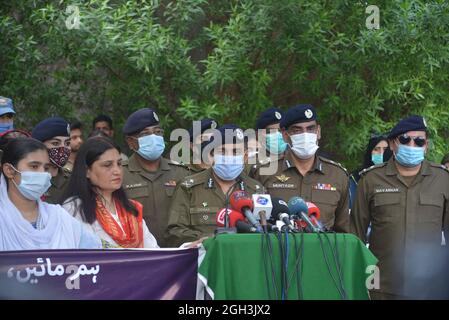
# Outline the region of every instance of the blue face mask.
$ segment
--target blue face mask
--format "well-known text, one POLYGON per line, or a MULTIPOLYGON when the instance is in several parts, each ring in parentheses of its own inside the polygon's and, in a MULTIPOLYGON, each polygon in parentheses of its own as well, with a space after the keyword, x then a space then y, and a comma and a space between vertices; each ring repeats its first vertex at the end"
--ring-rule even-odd
POLYGON ((372 161, 375 165, 380 164, 384 162, 383 155, 384 154, 379 153, 375 153, 374 155, 373 153, 371 159, 372 161))
POLYGON ((422 163, 424 159, 424 148, 422 147, 412 147, 405 145, 399 144, 398 150, 396 154, 395 155, 396 161, 397 159, 398 163, 405 167, 414 167, 422 163))
POLYGON ((40 199, 43 194, 48 190, 51 185, 51 177, 50 173, 46 172, 41 172, 25 171, 21 172, 16 169, 12 167, 15 171, 21 174, 21 180, 18 186, 13 179, 12 181, 22 195, 26 198, 30 200, 36 200, 40 199))
POLYGON ((156 160, 160 158, 165 149, 165 143, 163 137, 153 134, 138 138, 139 148, 137 153, 147 160, 152 161, 156 160))
POLYGON ((243 156, 226 156, 218 154, 214 156, 214 161, 213 170, 217 176, 221 179, 225 181, 230 181, 236 179, 240 175, 244 168, 244 160, 243 156))
POLYGON ((6 131, 14 129, 13 128, 13 122, 11 121, 12 122, 4 123, 0 123, 0 133, 6 132, 6 131))
POLYGON ((283 139, 282 135, 279 131, 274 133, 268 134, 266 136, 266 147, 269 152, 275 154, 279 154, 283 153, 286 149, 287 145, 283 139))

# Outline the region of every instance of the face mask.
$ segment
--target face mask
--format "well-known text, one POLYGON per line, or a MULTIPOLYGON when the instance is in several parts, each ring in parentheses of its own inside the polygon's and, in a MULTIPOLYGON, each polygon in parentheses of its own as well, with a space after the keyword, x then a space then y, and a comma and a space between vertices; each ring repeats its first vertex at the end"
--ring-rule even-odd
POLYGON ((0 133, 6 132, 6 131, 14 129, 13 128, 13 122, 9 122, 7 123, 1 123, 0 126, 0 133))
POLYGON ((145 159, 151 161, 156 160, 160 158, 165 149, 165 143, 163 137, 153 134, 138 138, 139 148, 136 152, 145 159))
POLYGON ((56 148, 52 148, 48 149, 48 151, 49 157, 52 163, 61 168, 66 164, 69 158, 71 151, 69 148, 65 147, 60 147, 56 148))
POLYGON ((266 147, 269 152, 275 154, 279 154, 283 153, 286 149, 287 145, 283 139, 282 135, 279 131, 274 133, 268 134, 266 136, 266 147))
POLYGON ((399 164, 400 164, 405 167, 414 167, 420 164, 421 164, 424 159, 424 148, 422 147, 412 147, 400 144, 399 145, 398 150, 396 154, 395 153, 395 157, 399 164))
POLYGON ((244 160, 243 156, 226 156, 217 154, 214 158, 215 162, 212 168, 216 175, 221 179, 225 181, 230 181, 236 179, 240 175, 244 168, 244 160))
POLYGON ((380 164, 384 162, 383 155, 384 154, 375 153, 374 155, 373 153, 371 159, 372 161, 375 165, 380 164))
POLYGON ((48 190, 51 185, 51 177, 50 173, 46 172, 41 172, 25 171, 21 172, 16 169, 12 167, 15 171, 21 174, 21 180, 19 186, 13 179, 12 181, 22 195, 26 198, 30 200, 36 200, 40 199, 43 194, 48 190))
POLYGON ((301 133, 303 134, 298 134, 290 136, 292 141, 292 145, 291 149, 298 158, 303 159, 308 159, 315 155, 316 152, 319 147, 317 144, 317 134, 311 133, 301 133))

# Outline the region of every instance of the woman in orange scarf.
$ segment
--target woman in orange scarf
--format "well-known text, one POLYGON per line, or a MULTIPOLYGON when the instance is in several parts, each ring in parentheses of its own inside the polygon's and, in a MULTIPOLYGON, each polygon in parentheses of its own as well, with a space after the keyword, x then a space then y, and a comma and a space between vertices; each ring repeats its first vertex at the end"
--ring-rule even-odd
POLYGON ((123 176, 122 161, 119 149, 112 140, 102 137, 94 137, 87 140, 81 147, 76 157, 71 177, 62 200, 64 201, 63 207, 76 218, 82 221, 85 227, 96 234, 102 239, 104 247, 140 248, 159 248, 157 241, 151 233, 142 217, 142 205, 138 202, 127 198, 122 186, 123 176))

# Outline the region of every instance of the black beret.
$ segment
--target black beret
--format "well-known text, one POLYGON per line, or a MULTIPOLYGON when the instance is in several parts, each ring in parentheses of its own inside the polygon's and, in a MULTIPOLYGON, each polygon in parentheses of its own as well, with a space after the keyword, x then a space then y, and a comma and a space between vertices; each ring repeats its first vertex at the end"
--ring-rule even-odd
POLYGON ((138 110, 131 114, 126 121, 122 132, 126 135, 130 135, 142 131, 145 127, 153 126, 159 124, 159 119, 155 111, 149 108, 145 108, 138 110))
POLYGON ((292 125, 296 123, 306 122, 316 120, 317 118, 316 112, 314 107, 310 104, 301 104, 290 108, 284 113, 282 119, 280 123, 280 127, 288 129, 292 125))
POLYGON ((281 121, 282 117, 282 111, 280 108, 272 107, 262 112, 256 122, 256 130, 260 129, 264 129, 269 125, 273 124, 278 123, 281 121))
POLYGON ((214 147, 227 143, 232 143, 236 144, 239 143, 243 143, 247 138, 245 137, 242 129, 236 125, 232 124, 225 124, 217 129, 218 131, 214 133, 212 137, 211 142, 213 142, 214 147))
POLYGON ((31 136, 39 141, 44 142, 53 138, 57 136, 61 136, 70 137, 70 126, 67 121, 60 117, 52 117, 44 120, 37 124, 32 131, 31 136))
POLYGON ((399 122, 390 132, 388 136, 388 139, 393 139, 400 135, 409 131, 426 131, 427 133, 427 125, 425 120, 422 116, 413 115, 399 121, 399 122))
MULTIPOLYGON (((205 133, 203 132, 209 129, 216 129, 218 125, 217 121, 213 119, 210 118, 200 119, 201 124, 200 125, 200 134, 205 133)), ((189 131, 190 141, 193 142, 193 141, 196 136, 194 138, 193 133, 193 123, 192 126, 188 131, 189 131)))

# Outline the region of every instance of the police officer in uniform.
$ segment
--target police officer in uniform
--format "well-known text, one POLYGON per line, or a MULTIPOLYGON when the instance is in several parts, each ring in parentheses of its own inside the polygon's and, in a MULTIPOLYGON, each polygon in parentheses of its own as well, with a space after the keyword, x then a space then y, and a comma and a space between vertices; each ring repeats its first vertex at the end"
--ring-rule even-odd
POLYGON ((161 247, 166 247, 165 238, 165 233, 168 221, 168 209, 171 202, 174 191, 179 181, 187 175, 189 171, 183 166, 161 156, 165 149, 164 132, 159 123, 159 119, 155 111, 149 108, 143 108, 131 114, 128 118, 123 129, 128 146, 134 152, 128 161, 123 162, 124 172, 123 186, 129 198, 139 201, 143 206, 143 216, 151 232, 155 237, 161 247))
POLYGON ((423 116, 411 116, 402 120, 393 128, 388 136, 390 147, 394 155, 388 162, 373 166, 362 171, 351 217, 351 231, 366 243, 366 231, 371 222, 371 233, 369 241, 369 248, 379 260, 380 286, 370 291, 371 299, 392 299, 425 298, 432 295, 431 290, 437 286, 440 280, 432 279, 434 266, 438 264, 438 251, 442 250, 442 229, 447 239, 449 227, 449 172, 444 166, 424 160, 428 145, 427 127, 423 116), (419 279, 429 280, 423 282, 419 279))
POLYGON ((284 139, 289 147, 285 153, 284 158, 278 160, 275 164, 271 163, 267 166, 262 166, 256 170, 254 178, 262 183, 270 195, 279 197, 287 201, 294 196, 300 196, 306 201, 312 202, 317 205, 321 213, 321 220, 327 228, 336 232, 349 232, 349 194, 348 190, 349 182, 348 172, 340 164, 316 154, 318 147, 318 141, 321 136, 321 129, 318 123, 315 108, 311 105, 306 104, 292 107, 283 115, 280 125, 284 139))
POLYGON ((50 169, 50 173, 52 176, 50 189, 44 194, 44 200, 49 203, 56 204, 61 204, 62 197, 70 177, 70 172, 64 169, 71 153, 70 144, 70 126, 67 121, 60 117, 52 117, 44 120, 37 124, 32 131, 31 136, 36 139, 42 142, 46 145, 49 155, 51 165, 50 169))
POLYGON ((283 139, 280 129, 280 122, 282 118, 282 111, 280 108, 272 107, 262 112, 256 122, 256 129, 258 145, 259 146, 257 154, 257 158, 249 156, 248 163, 249 165, 244 170, 250 175, 248 176, 253 177, 259 166, 264 165, 282 158, 287 147, 287 145, 283 139))
POLYGON ((212 167, 201 172, 187 177, 177 186, 170 211, 168 234, 169 241, 172 246, 178 246, 183 243, 197 240, 205 236, 212 236, 217 226, 216 219, 217 212, 228 205, 229 195, 236 190, 245 190, 250 194, 263 193, 263 187, 259 182, 250 178, 243 172, 244 164, 244 147, 245 139, 242 130, 234 125, 223 125, 214 136, 212 142, 214 149, 212 156, 214 163, 212 167))
POLYGON ((200 129, 197 133, 193 126, 189 129, 190 143, 190 148, 192 153, 191 162, 185 166, 190 170, 190 175, 200 172, 209 168, 210 166, 207 162, 208 159, 203 159, 202 153, 205 148, 209 143, 212 136, 212 132, 205 132, 206 130, 210 130, 218 128, 218 124, 216 120, 209 118, 204 119, 200 120, 200 129), (194 163, 199 162, 201 163, 194 163))

